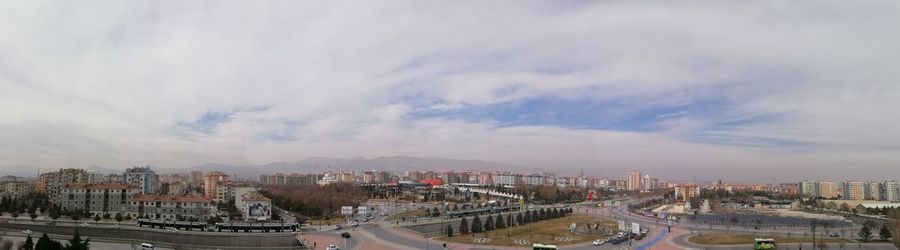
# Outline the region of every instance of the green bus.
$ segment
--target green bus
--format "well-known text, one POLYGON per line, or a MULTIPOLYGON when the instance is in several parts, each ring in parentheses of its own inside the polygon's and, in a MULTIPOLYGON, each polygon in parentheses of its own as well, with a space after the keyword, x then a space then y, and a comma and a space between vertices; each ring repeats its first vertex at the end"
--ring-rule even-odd
POLYGON ((757 250, 772 250, 776 249, 776 244, 774 239, 762 239, 758 238, 756 239, 755 240, 754 249, 757 250))
POLYGON ((534 243, 533 246, 533 250, 557 250, 558 248, 557 246, 553 245, 545 245, 537 243, 534 243))

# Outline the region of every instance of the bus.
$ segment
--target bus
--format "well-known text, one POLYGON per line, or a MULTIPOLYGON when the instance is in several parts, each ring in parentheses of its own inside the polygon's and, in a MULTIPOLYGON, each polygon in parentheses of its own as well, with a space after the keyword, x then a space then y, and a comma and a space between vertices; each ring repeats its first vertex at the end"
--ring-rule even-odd
POLYGON ((754 249, 757 250, 772 250, 776 249, 776 244, 774 239, 762 239, 758 238, 756 239, 755 240, 754 249))
POLYGON ((533 246, 533 250, 557 250, 558 248, 557 246, 553 245, 545 245, 537 243, 534 243, 533 246))

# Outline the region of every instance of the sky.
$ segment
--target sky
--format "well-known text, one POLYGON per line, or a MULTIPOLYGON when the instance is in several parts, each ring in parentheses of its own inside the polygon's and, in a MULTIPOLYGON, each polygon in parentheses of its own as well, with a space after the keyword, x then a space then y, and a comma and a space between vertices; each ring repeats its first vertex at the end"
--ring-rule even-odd
POLYGON ((307 157, 349 157, 412 156, 486 160, 565 173, 618 176, 633 168, 661 178, 748 181, 788 181, 817 178, 879 180, 900 178, 900 31, 900 1, 254 1, 37 1, 0 1, 0 173, 67 167, 189 166, 212 162, 242 165, 301 160, 307 157))

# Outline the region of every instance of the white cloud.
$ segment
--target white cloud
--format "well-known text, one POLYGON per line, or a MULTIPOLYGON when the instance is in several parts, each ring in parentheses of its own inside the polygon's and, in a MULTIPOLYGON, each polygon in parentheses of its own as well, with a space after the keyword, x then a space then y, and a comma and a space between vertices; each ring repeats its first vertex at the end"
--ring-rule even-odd
POLYGON ((742 2, 691 3, 675 2, 601 2, 559 6, 548 2, 513 3, 359 2, 300 3, 296 2, 153 2, 121 1, 76 3, 48 2, 3 2, 0 9, 0 167, 122 166, 143 163, 178 167, 206 162, 251 163, 299 159, 307 156, 408 155, 478 158, 551 169, 593 169, 599 174, 618 175, 626 168, 640 168, 681 178, 697 175, 765 176, 748 167, 762 165, 786 169, 785 174, 799 177, 813 167, 831 175, 851 164, 861 166, 860 175, 883 176, 897 163, 900 115, 893 111, 900 103, 900 36, 889 24, 900 23, 899 5, 893 1, 742 2), (623 113, 655 105, 672 106, 718 97, 727 106, 715 115, 680 117, 660 123, 661 132, 632 132, 574 129, 554 126, 501 126, 496 122, 413 117, 413 110, 456 109, 547 96, 601 101, 627 98, 638 107, 621 107, 623 113), (742 140, 764 139, 816 145, 803 149, 775 144, 762 147, 744 147, 698 142, 690 137, 697 134, 742 140), (233 117, 210 134, 186 132, 179 124, 191 123, 211 111, 236 111, 233 117), (708 127, 733 118, 777 115, 780 119, 716 128, 708 127))

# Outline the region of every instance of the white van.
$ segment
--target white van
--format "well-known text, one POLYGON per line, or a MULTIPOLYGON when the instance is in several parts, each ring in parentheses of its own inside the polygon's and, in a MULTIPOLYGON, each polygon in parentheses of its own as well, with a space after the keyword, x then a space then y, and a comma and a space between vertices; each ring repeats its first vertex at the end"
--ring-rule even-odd
POLYGON ((141 243, 141 249, 144 250, 148 250, 155 249, 153 245, 148 243, 141 243))

